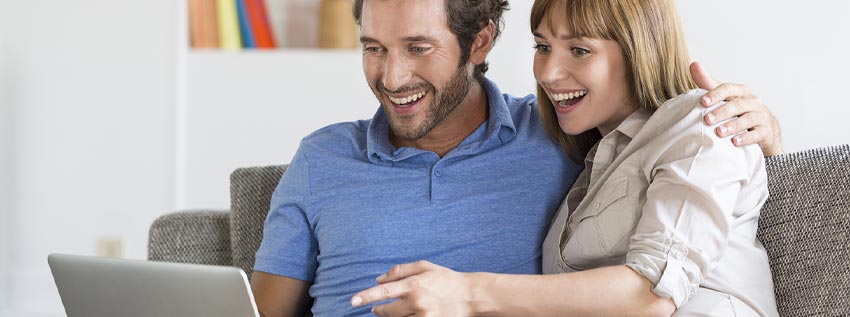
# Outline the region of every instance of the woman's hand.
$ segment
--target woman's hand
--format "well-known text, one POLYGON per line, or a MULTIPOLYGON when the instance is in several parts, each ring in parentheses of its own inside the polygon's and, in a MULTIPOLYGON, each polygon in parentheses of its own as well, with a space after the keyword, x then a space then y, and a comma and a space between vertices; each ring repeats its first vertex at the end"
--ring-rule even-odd
POLYGON ((379 285, 355 294, 350 302, 354 306, 366 305, 380 301, 398 299, 390 303, 372 307, 372 312, 380 317, 399 316, 471 316, 471 286, 469 275, 465 273, 460 273, 426 261, 419 261, 413 263, 397 265, 376 279, 379 285))
POLYGON ((693 62, 690 68, 692 77, 700 88, 710 90, 701 100, 702 107, 710 107, 720 102, 726 101, 726 104, 714 110, 705 116, 705 122, 710 125, 732 118, 736 118, 719 126, 715 131, 718 136, 723 137, 743 132, 732 139, 735 145, 740 146, 758 144, 765 156, 773 156, 783 153, 780 125, 774 116, 757 96, 753 95, 746 85, 740 84, 719 83, 714 81, 698 62, 693 62))

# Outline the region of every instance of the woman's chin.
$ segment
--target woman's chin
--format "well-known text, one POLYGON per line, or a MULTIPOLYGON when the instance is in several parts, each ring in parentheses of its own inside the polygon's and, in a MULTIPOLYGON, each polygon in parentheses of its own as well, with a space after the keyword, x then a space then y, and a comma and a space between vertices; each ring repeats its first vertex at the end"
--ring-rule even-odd
POLYGON ((593 127, 585 127, 572 125, 564 124, 560 124, 561 129, 565 134, 573 136, 576 136, 587 131, 591 129, 593 127))

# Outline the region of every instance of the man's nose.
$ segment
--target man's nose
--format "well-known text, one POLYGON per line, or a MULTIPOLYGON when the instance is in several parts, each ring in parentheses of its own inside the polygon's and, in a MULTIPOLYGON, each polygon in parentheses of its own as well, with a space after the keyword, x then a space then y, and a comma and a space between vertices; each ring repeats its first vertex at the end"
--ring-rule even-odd
POLYGON ((388 54, 388 55, 385 61, 383 78, 382 78, 384 86, 391 91, 395 91, 402 87, 410 82, 412 74, 412 70, 411 63, 406 59, 395 54, 388 54))

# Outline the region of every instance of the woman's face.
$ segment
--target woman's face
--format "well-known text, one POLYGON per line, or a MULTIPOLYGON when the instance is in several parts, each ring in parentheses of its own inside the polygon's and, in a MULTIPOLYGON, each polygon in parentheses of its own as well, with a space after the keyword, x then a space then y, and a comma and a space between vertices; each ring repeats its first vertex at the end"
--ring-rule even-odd
POLYGON ((576 135, 597 127, 603 136, 612 131, 637 108, 629 91, 627 64, 618 43, 614 41, 591 38, 576 38, 567 30, 565 18, 557 14, 552 17, 554 30, 550 29, 545 19, 534 31, 536 53, 534 59, 534 74, 538 84, 542 87, 555 109, 561 129, 567 134, 576 135))

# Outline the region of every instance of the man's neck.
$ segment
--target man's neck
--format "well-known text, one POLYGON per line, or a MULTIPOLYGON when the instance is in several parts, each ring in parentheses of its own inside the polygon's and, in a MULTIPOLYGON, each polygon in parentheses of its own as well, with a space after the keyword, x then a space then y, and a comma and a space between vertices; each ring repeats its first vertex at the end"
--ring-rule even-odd
POLYGON ((392 144, 398 148, 403 147, 411 147, 434 152, 442 157, 456 147, 479 127, 483 123, 487 120, 489 110, 487 94, 481 84, 476 80, 471 85, 469 91, 461 103, 454 111, 447 116, 435 127, 427 134, 420 139, 411 141, 398 138, 390 131, 390 140, 392 144))

